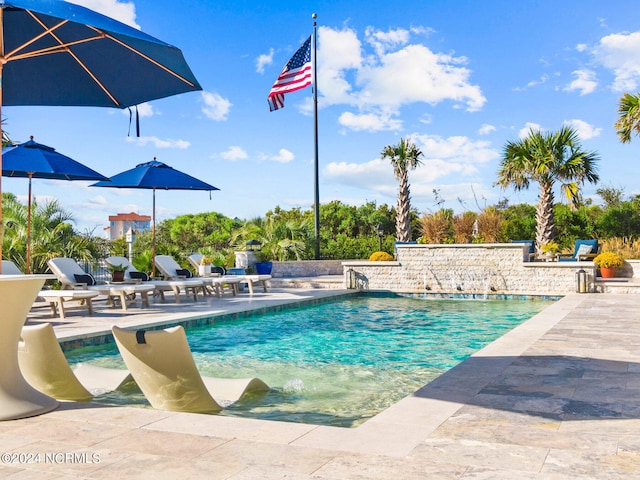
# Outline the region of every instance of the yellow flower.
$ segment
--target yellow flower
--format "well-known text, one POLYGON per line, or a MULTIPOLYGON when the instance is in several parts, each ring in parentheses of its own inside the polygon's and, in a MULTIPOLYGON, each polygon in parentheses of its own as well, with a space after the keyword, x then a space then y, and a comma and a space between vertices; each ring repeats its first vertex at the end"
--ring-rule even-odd
POLYGON ((559 251, 559 246, 557 242, 551 241, 546 243, 541 246, 541 249, 543 253, 555 253, 559 251))
POLYGON ((623 258, 619 255, 613 252, 603 252, 595 257, 593 261, 600 267, 606 267, 604 268, 614 267, 618 267, 623 266, 624 262, 623 258))

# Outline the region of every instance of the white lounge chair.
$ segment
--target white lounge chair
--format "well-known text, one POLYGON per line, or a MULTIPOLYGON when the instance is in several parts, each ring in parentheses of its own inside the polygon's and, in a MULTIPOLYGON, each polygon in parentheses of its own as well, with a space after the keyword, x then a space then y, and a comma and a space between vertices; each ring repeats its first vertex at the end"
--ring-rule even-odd
POLYGON ((49 267, 52 272, 58 279, 65 289, 70 290, 81 288, 85 290, 95 291, 107 297, 111 305, 115 306, 114 298, 120 299, 122 309, 126 311, 128 308, 127 304, 129 297, 133 297, 137 294, 141 295, 142 303, 149 308, 149 303, 148 294, 156 289, 153 285, 137 284, 114 284, 96 285, 93 277, 85 272, 74 259, 62 257, 57 257, 47 261, 49 267))
POLYGON ((93 396, 92 391, 97 394, 115 390, 127 383, 134 381, 127 370, 106 368, 87 364, 80 365, 74 372, 68 364, 50 322, 36 325, 23 327, 18 347, 18 360, 20 369, 24 377, 30 385, 39 391, 58 400, 89 401, 93 396))
POLYGON ((237 379, 202 377, 198 371, 191 353, 183 326, 178 326, 162 330, 145 331, 141 330, 137 331, 127 330, 114 326, 112 330, 117 346, 124 361, 140 389, 153 407, 162 410, 203 413, 217 413, 225 406, 236 401, 248 392, 264 392, 270 388, 258 378, 237 379))
POLYGON ((201 278, 191 278, 191 272, 181 267, 171 256, 165 255, 156 255, 154 259, 155 265, 162 275, 164 280, 174 282, 179 281, 183 282, 183 287, 187 293, 191 293, 193 295, 194 301, 197 301, 197 292, 200 291, 205 296, 207 292, 205 284, 201 278))
MULTIPOLYGON (((213 267, 221 269, 222 273, 213 273, 209 276, 198 276, 197 278, 203 281, 207 287, 211 287, 219 298, 224 292, 225 286, 235 296, 238 292, 238 286, 242 281, 242 277, 225 275, 223 267, 213 267)), ((191 254, 188 259, 192 266, 197 270, 203 255, 198 253, 196 254, 191 254)))
POLYGON ((273 277, 268 274, 246 274, 245 268, 231 268, 227 271, 229 275, 236 275, 241 277, 243 282, 247 283, 250 295, 254 295, 254 286, 262 283, 263 290, 266 294, 267 290, 267 282, 273 277))
MULTIPOLYGON (((93 310, 92 299, 99 295, 99 292, 88 290, 42 290, 37 294, 39 298, 49 303, 54 317, 57 312, 62 320, 66 317, 65 301, 77 300, 79 305, 83 305, 87 307, 89 315, 93 315, 93 310)), ((2 260, 2 274, 7 274, 21 275, 23 274, 13 261, 6 260, 2 260)))
POLYGON ((125 280, 145 282, 155 286, 156 291, 161 297, 163 302, 165 299, 164 292, 171 291, 174 293, 175 302, 180 304, 180 294, 182 290, 193 295, 195 300, 197 300, 197 293, 194 288, 200 287, 200 282, 197 280, 191 280, 187 279, 181 280, 153 280, 144 272, 139 271, 131 264, 127 258, 120 256, 110 256, 105 259, 105 262, 110 265, 122 265, 126 267, 125 274, 125 280))

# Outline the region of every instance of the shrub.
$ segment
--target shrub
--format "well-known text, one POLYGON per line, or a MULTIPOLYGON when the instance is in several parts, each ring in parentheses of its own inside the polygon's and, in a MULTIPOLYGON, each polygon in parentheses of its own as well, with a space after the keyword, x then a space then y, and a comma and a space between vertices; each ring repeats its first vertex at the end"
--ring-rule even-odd
POLYGON ((393 256, 386 252, 378 251, 379 252, 375 252, 370 256, 369 261, 393 261, 393 256))
POLYGON ((452 236, 453 224, 453 214, 451 210, 442 209, 432 214, 424 214, 420 221, 420 233, 424 239, 425 243, 434 244, 451 243, 453 240, 452 236))

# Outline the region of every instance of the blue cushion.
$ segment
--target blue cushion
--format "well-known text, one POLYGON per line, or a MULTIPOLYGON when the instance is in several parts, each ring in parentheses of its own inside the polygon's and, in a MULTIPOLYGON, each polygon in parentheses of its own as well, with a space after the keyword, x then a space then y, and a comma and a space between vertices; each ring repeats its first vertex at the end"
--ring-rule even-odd
POLYGON ((577 255, 578 251, 582 245, 586 245, 591 247, 591 253, 596 254, 599 248, 597 239, 593 239, 585 240, 579 239, 575 241, 573 255, 570 257, 561 257, 557 260, 562 261, 577 261, 577 255))

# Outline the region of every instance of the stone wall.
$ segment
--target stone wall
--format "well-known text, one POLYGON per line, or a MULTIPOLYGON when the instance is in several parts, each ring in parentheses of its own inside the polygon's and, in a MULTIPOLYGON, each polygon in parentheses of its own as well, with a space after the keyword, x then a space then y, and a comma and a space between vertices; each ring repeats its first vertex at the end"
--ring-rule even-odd
POLYGON ((397 246, 396 261, 383 262, 353 261, 342 262, 346 288, 408 292, 484 294, 561 295, 576 291, 576 272, 582 268, 586 273, 589 291, 593 291, 596 268, 593 262, 528 262, 525 254, 526 246, 510 244, 479 244, 433 245, 409 244, 397 246))
POLYGON ((343 265, 344 260, 308 260, 306 261, 288 261, 282 262, 274 261, 271 275, 275 278, 283 278, 310 277, 322 275, 343 275, 343 265))

